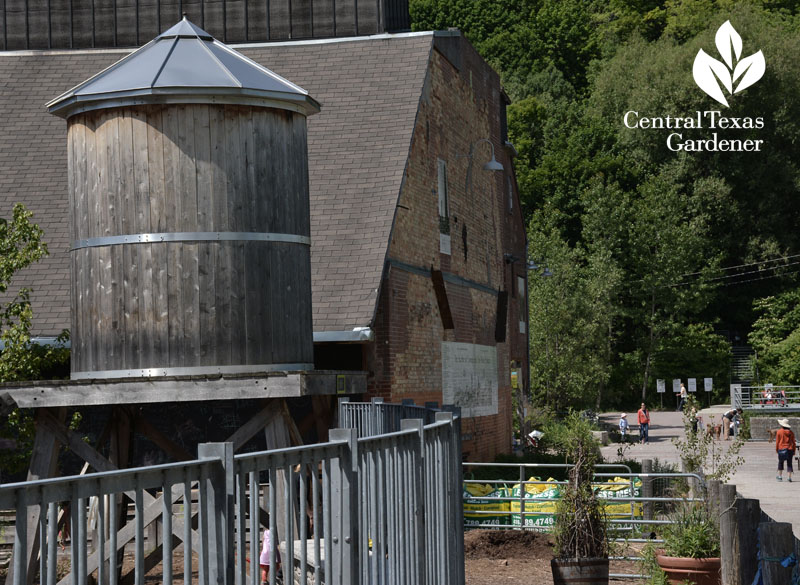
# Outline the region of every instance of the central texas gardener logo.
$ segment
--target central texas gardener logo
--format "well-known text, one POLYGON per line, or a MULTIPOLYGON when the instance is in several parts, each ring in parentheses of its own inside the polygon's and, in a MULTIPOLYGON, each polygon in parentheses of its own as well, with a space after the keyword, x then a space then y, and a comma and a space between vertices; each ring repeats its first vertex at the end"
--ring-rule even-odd
POLYGON ((712 57, 700 49, 695 59, 693 67, 693 76, 696 83, 701 89, 718 102, 728 107, 728 103, 722 88, 726 89, 729 95, 737 94, 757 82, 763 75, 765 71, 765 61, 761 49, 756 53, 744 58, 739 59, 742 51, 742 39, 728 20, 718 30, 715 37, 716 46, 724 63, 712 57))

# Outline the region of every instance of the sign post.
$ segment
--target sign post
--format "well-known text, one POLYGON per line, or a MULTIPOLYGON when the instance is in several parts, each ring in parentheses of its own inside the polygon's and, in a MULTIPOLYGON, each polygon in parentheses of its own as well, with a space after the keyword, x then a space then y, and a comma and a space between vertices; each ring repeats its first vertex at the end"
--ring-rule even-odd
POLYGON ((665 380, 661 379, 657 379, 657 391, 660 397, 661 405, 662 410, 663 408, 663 398, 665 391, 665 380))

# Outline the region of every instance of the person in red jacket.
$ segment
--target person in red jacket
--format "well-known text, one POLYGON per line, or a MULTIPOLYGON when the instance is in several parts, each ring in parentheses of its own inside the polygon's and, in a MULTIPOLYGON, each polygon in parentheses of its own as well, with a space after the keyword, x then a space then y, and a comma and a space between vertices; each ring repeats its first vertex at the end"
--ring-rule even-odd
POLYGON ((642 403, 640 408, 637 413, 638 417, 640 440, 641 444, 649 443, 649 430, 650 418, 649 413, 644 403, 642 403))
POLYGON ((792 483, 792 476, 793 470, 792 461, 795 451, 795 437, 790 427, 788 419, 784 418, 777 421, 781 427, 776 434, 776 451, 778 455, 778 469, 776 479, 782 482, 783 466, 785 461, 787 465, 787 471, 788 481, 792 483))

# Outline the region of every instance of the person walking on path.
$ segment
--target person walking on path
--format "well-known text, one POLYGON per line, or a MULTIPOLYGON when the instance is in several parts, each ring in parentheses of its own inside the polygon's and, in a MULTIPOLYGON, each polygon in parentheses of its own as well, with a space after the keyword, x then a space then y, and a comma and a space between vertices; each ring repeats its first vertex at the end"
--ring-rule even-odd
POLYGON ((627 413, 621 413, 620 417, 619 426, 621 441, 623 443, 627 442, 627 436, 629 428, 629 424, 627 420, 627 413))
POLYGON ((776 477, 777 481, 782 481, 783 467, 786 461, 788 481, 792 483, 792 476, 793 470, 792 461, 795 451, 795 437, 790 427, 788 419, 784 418, 777 421, 781 427, 776 434, 776 451, 778 455, 778 469, 776 477))
POLYGON ((645 403, 642 403, 640 408, 637 413, 638 419, 640 439, 640 444, 649 444, 649 431, 650 417, 647 409, 645 403))
POLYGON ((676 411, 682 411, 685 405, 688 396, 687 391, 683 382, 680 382, 680 394, 678 406, 676 411))
POLYGON ((722 432, 725 440, 729 440, 731 436, 735 435, 736 427, 737 417, 741 416, 743 412, 741 408, 735 408, 729 410, 723 414, 722 420, 723 426, 722 432))

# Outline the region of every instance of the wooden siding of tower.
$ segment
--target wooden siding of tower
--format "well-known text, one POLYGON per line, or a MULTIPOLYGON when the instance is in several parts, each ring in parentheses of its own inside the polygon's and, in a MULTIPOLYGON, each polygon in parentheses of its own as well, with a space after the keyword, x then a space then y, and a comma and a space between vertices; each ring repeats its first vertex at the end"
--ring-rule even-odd
MULTIPOLYGON (((99 110, 76 115, 69 119, 68 145, 71 219, 70 241, 132 234, 244 232, 310 235, 309 218, 306 124, 304 116, 281 110, 221 105, 171 105, 99 110)), ((72 372, 184 367, 313 363, 309 245, 263 241, 155 242, 80 248, 71 251, 73 334, 72 372)))

